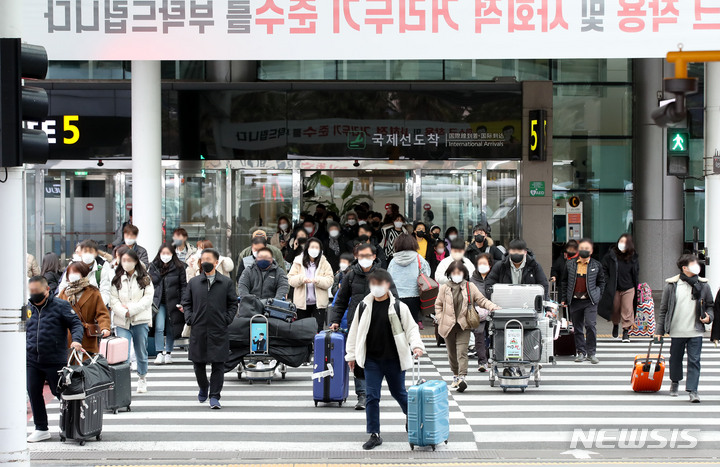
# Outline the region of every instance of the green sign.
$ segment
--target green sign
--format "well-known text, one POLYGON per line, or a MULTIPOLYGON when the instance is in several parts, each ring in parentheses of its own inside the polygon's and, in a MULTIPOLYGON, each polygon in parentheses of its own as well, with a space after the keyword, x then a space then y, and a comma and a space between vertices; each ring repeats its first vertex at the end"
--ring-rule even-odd
POLYGON ((75 171, 74 174, 76 176, 87 176, 88 174, 88 172, 86 171, 75 171))
POLYGON ((544 181, 530 181, 530 197, 544 197, 546 194, 546 187, 544 181))
POLYGON ((673 156, 682 155, 689 155, 689 131, 686 129, 668 129, 667 136, 668 154, 673 156))
POLYGON ((355 150, 362 150, 366 148, 366 136, 364 132, 350 131, 352 132, 348 132, 347 141, 347 145, 348 149, 355 150))

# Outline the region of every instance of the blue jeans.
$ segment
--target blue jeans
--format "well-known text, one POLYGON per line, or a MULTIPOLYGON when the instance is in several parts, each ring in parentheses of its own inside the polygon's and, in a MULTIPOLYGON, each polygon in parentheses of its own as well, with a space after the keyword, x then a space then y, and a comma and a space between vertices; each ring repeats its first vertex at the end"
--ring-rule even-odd
POLYGON ((155 318, 154 336, 155 338, 155 350, 159 353, 165 352, 170 353, 172 352, 174 344, 174 331, 171 325, 166 336, 164 336, 166 324, 168 321, 168 312, 165 304, 161 304, 158 308, 158 312, 155 318))
POLYGON ((686 390, 687 392, 697 391, 701 366, 700 359, 701 361, 702 337, 695 337, 691 338, 671 338, 670 359, 670 378, 672 382, 678 382, 683 380, 683 359, 687 348, 687 363, 688 369, 687 373, 686 390))
MULTIPOLYGON (((149 329, 149 326, 146 322, 145 324, 131 325, 129 330, 121 327, 117 327, 116 332, 118 336, 128 339, 134 347, 137 361, 137 374, 143 376, 147 374, 148 366, 148 356, 147 345, 149 329)), ((130 362, 130 352, 128 347, 128 362, 130 362)))
POLYGON ((400 370, 400 364, 399 359, 377 360, 367 358, 365 362, 365 371, 366 393, 367 398, 366 405, 366 417, 367 433, 380 433, 380 414, 379 405, 383 378, 386 379, 390 392, 393 397, 398 403, 404 414, 407 414, 408 400, 408 395, 405 386, 405 371, 400 370))

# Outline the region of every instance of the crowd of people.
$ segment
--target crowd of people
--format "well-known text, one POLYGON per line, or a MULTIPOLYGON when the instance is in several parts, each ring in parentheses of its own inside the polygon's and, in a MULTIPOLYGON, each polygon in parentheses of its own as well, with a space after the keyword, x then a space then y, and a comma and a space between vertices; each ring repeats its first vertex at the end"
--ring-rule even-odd
MULTIPOLYGON (((379 420, 380 387, 384 378, 401 409, 407 412, 404 372, 412 366, 411 352, 420 357, 425 350, 418 331, 434 321, 437 339, 444 339, 453 378, 450 388, 463 393, 468 387, 470 337, 474 336, 478 372, 488 371, 487 325, 489 313, 499 307, 488 298, 494 284, 541 284, 548 299, 552 283, 557 284, 558 300, 568 306, 575 331, 576 361, 597 364, 596 316, 613 321, 613 336, 629 343, 629 332, 633 328, 639 281, 638 256, 631 236, 625 233, 601 260, 595 259, 592 239, 570 240, 547 276, 524 240, 515 238, 505 246, 493 241, 489 224, 474 225, 467 241, 460 237, 459 229, 408 221, 392 203, 383 214, 371 211, 366 202, 341 217, 321 204, 294 223, 286 216, 278 217, 276 230, 258 226, 250 232, 250 243, 234 260, 219 253, 207 239, 190 244, 186 230, 179 228, 172 233, 172 242, 162 244, 153 260, 138 242, 139 230, 131 221, 122 226, 122 240, 116 241, 110 255, 91 239, 80 243, 66 269, 54 253, 46 254, 40 267, 28 265, 31 316, 28 323, 28 392, 36 427, 28 441, 39 441, 50 438, 41 387, 46 380, 55 391, 58 370, 66 363, 68 347, 97 351, 98 338, 114 333, 131 341, 138 379, 137 393, 147 392, 149 341, 154 341, 155 365, 171 364, 176 338, 189 335, 189 358, 193 363, 199 388, 198 399, 219 410, 224 377, 223 366, 229 355, 228 327, 234 318, 238 299, 251 294, 261 299, 292 300, 300 318, 315 318, 318 332, 325 328, 347 330, 347 359, 353 372, 357 410, 366 410, 369 440, 364 447, 370 449, 381 444, 379 420), (433 310, 423 310, 418 283, 420 276, 433 277, 440 286, 433 310), (470 319, 469 313, 478 313, 480 325, 471 326, 470 319), (59 335, 67 335, 59 345, 59 335)), ((698 258, 684 254, 678 262, 679 275, 668 279, 657 315, 658 336, 671 334, 671 395, 676 395, 683 376, 682 359, 688 353, 688 380, 685 388, 696 403, 703 332, 713 317, 713 298, 707 283, 700 276, 698 258)))

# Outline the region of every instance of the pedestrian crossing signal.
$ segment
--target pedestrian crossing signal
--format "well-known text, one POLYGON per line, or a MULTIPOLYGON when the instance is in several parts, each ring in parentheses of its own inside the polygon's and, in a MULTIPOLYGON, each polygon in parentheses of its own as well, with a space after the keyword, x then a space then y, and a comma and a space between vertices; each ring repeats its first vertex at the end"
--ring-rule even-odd
POLYGON ((689 155, 689 131, 686 129, 672 129, 667 132, 668 154, 672 156, 682 156, 689 155))

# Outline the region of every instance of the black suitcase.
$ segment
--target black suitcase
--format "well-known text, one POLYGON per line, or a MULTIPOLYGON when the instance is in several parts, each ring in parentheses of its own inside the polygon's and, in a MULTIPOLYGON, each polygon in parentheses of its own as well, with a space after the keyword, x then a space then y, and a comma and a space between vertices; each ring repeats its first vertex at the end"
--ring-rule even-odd
POLYGON ((85 399, 71 400, 62 400, 61 404, 60 425, 60 439, 63 443, 67 440, 77 440, 81 446, 85 444, 86 440, 93 438, 99 441, 102 439, 101 435, 103 424, 103 393, 98 393, 86 397, 85 399))
POLYGON ((291 302, 273 299, 268 299, 265 306, 265 314, 270 318, 279 319, 291 323, 297 319, 297 310, 295 305, 291 302))
POLYGON ((113 377, 113 385, 111 389, 104 392, 105 400, 104 409, 117 414, 119 408, 126 408, 126 411, 131 411, 131 395, 132 391, 131 384, 131 372, 130 363, 123 362, 118 364, 110 365, 111 373, 113 377))

